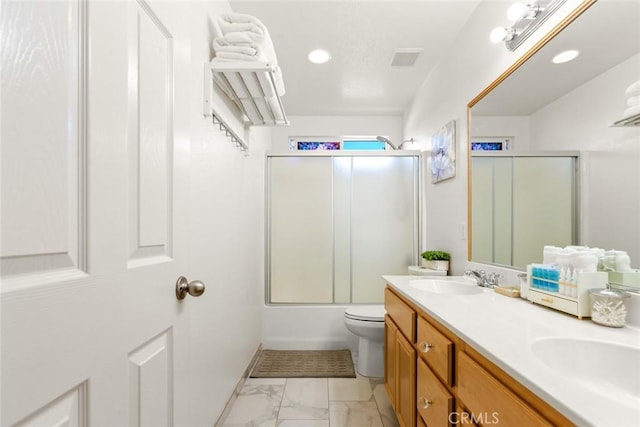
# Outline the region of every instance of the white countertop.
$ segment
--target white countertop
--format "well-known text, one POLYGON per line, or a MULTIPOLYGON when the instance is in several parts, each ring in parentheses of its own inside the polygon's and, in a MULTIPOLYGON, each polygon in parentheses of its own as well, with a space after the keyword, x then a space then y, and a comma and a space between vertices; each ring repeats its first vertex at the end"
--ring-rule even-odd
MULTIPOLYGON (((615 392, 615 385, 606 391, 598 388, 586 378, 573 379, 551 368, 533 352, 532 343, 543 338, 552 337, 601 341, 640 348, 640 330, 632 327, 612 328, 598 325, 589 320, 579 320, 575 317, 531 303, 521 298, 510 298, 496 293, 488 288, 482 294, 464 295, 445 295, 425 292, 410 286, 411 281, 425 279, 418 276, 395 276, 385 275, 384 279, 389 285, 444 325, 475 349, 505 371, 579 426, 591 425, 601 427, 640 426, 640 359, 631 366, 620 366, 629 376, 638 394, 631 398, 615 392)), ((560 357, 575 358, 577 365, 581 360, 581 353, 564 354, 560 357)), ((616 360, 601 360, 601 366, 616 364, 616 360)), ((461 279, 450 277, 434 279, 461 279)), ((594 371, 600 366, 593 366, 594 371)))

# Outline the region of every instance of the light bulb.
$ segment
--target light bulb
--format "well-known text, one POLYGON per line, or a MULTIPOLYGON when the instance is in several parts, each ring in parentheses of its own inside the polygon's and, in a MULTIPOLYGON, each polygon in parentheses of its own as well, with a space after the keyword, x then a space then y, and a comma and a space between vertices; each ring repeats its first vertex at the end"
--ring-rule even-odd
POLYGON ((521 2, 516 2, 509 7, 507 11, 507 19, 511 21, 518 21, 524 17, 528 12, 530 8, 521 2))
POLYGON ((507 34, 507 29, 506 29, 502 27, 495 27, 491 32, 489 37, 491 42, 496 44, 501 42, 504 41, 507 34))
POLYGON ((579 51, 577 50, 568 50, 562 52, 558 54, 553 57, 552 62, 555 64, 560 64, 568 62, 574 59, 579 55, 579 51))
POLYGON ((321 49, 315 49, 308 54, 308 60, 311 62, 315 64, 322 64, 328 62, 331 58, 331 56, 328 51, 321 49))

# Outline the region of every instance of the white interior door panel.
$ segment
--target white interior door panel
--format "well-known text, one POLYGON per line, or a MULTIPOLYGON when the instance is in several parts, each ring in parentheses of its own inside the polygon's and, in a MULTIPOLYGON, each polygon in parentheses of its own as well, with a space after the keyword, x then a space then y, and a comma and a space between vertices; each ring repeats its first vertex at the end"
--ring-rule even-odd
POLYGON ((0 425, 7 426, 87 426, 159 426, 188 425, 188 389, 185 375, 189 335, 188 314, 189 299, 179 302, 174 293, 176 278, 186 273, 188 188, 188 115, 178 113, 173 93, 188 90, 188 67, 189 21, 175 4, 163 2, 70 0, 50 2, 3 1, 2 10, 2 231, 2 308, 2 384, 0 425))

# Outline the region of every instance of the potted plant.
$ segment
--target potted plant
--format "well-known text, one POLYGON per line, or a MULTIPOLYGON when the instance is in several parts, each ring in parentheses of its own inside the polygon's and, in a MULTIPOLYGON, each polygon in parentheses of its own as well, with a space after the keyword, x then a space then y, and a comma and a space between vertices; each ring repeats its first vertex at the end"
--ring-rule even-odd
POLYGON ((429 268, 435 270, 448 271, 449 268, 450 254, 446 252, 442 251, 437 251, 429 250, 421 253, 422 261, 422 267, 429 268))

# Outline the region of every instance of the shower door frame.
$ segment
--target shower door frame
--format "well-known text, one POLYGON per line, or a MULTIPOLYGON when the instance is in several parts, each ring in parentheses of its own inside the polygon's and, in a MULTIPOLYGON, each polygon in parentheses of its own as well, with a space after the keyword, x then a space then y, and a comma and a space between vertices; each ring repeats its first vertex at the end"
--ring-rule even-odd
MULTIPOLYGON (((316 151, 287 151, 265 152, 265 210, 264 214, 265 222, 265 240, 264 244, 265 260, 265 305, 270 306, 341 306, 359 303, 347 302, 335 302, 335 289, 334 290, 334 301, 330 303, 316 302, 271 302, 271 255, 270 251, 271 227, 271 169, 270 158, 283 157, 369 157, 409 157, 414 158, 414 166, 417 170, 414 174, 414 202, 413 226, 414 230, 412 259, 413 265, 417 265, 421 251, 423 200, 424 164, 424 154, 418 150, 378 151, 334 150, 320 150, 316 151)), ((333 280, 335 281, 335 260, 332 269, 333 280)), ((352 269, 352 261, 348 262, 352 269)), ((332 187, 332 202, 334 196, 332 187)), ((336 288, 333 282, 332 288, 336 288)), ((335 235, 333 238, 335 243, 335 235)))

